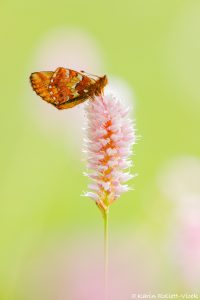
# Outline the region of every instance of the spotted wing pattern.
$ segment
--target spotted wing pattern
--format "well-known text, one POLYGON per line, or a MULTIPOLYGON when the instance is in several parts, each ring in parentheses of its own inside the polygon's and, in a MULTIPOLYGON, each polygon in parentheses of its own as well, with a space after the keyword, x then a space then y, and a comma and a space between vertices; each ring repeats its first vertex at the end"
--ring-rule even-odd
POLYGON ((100 77, 96 76, 95 80, 93 75, 91 76, 82 71, 78 72, 70 69, 60 67, 54 72, 48 71, 38 72, 32 73, 30 77, 31 84, 35 92, 45 101, 50 103, 59 109, 65 109, 70 108, 76 105, 85 101, 86 99, 91 98, 95 95, 99 95, 107 82, 106 76, 100 77), (102 78, 104 81, 102 84, 102 78))
POLYGON ((68 101, 76 98, 80 96, 82 97, 88 90, 87 90, 91 85, 95 83, 95 80, 76 71, 68 69, 62 68, 58 68, 53 75, 50 81, 50 85, 48 86, 49 90, 49 92, 56 106, 57 105, 64 103, 68 101))

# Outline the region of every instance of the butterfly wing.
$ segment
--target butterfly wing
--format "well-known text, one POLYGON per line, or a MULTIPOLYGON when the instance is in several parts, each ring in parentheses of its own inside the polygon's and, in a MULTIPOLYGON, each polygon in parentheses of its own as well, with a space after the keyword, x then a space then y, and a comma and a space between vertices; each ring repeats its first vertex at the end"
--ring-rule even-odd
POLYGON ((96 81, 93 77, 87 76, 83 72, 79 72, 69 69, 58 67, 55 72, 47 72, 45 71, 32 73, 30 78, 32 86, 35 91, 38 95, 42 97, 42 99, 50 103, 59 109, 65 109, 70 108, 83 102, 90 96, 90 92, 96 81))
POLYGON ((48 89, 50 82, 52 75, 53 77, 54 72, 48 71, 45 71, 41 72, 36 72, 31 74, 30 79, 33 90, 44 100, 48 102, 50 102, 52 101, 51 96, 48 89))
POLYGON ((58 109, 70 108, 86 100, 88 91, 90 88, 95 82, 95 80, 79 72, 69 69, 62 68, 58 68, 53 75, 50 81, 49 90, 52 96, 54 104, 58 109))

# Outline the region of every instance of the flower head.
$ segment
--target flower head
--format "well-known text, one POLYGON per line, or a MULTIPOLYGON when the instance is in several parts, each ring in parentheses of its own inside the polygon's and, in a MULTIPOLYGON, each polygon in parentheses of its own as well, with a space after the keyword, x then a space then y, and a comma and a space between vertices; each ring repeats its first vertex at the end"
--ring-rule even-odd
POLYGON ((88 101, 86 108, 87 116, 87 125, 86 132, 87 136, 85 142, 89 172, 86 174, 93 182, 89 184, 89 189, 92 190, 84 194, 93 199, 103 213, 107 212, 111 204, 124 192, 129 190, 129 186, 124 183, 133 177, 127 170, 133 163, 128 159, 132 153, 131 148, 135 141, 135 134, 133 125, 131 120, 127 117, 129 110, 128 108, 124 108, 120 101, 115 98, 111 93, 109 95, 97 97, 92 101, 88 101))

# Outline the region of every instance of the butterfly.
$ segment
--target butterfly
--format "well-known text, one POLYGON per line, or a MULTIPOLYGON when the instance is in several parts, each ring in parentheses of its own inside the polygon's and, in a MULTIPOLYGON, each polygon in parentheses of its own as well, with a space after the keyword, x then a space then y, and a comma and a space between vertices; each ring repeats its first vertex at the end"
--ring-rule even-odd
POLYGON ((60 110, 65 109, 71 108, 87 100, 88 99, 92 99, 96 96, 101 95, 105 86, 108 82, 107 76, 105 75, 101 77, 94 75, 89 74, 83 71, 78 72, 67 68, 59 67, 54 71, 47 71, 35 72, 31 74, 30 79, 31 84, 34 91, 45 101, 51 104, 60 110))

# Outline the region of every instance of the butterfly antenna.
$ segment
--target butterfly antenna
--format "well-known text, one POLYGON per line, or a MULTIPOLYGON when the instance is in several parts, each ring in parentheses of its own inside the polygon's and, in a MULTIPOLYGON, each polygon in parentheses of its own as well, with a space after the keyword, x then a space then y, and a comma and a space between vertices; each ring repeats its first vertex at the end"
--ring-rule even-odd
POLYGON ((100 78, 100 76, 89 73, 82 70, 80 72, 85 74, 99 78, 100 78))

